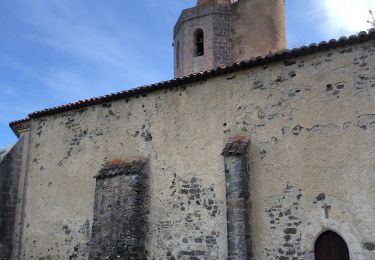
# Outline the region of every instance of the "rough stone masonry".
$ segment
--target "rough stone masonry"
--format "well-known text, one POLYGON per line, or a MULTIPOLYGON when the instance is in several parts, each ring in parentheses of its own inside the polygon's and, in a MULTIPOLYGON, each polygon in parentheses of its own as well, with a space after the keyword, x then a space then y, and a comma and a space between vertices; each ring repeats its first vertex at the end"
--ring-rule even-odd
POLYGON ((14 234, 17 227, 15 224, 18 199, 18 188, 20 177, 20 172, 22 156, 22 151, 25 141, 22 137, 15 146, 10 149, 6 149, 0 153, 0 260, 6 260, 10 258, 14 245, 14 234))
POLYGON ((96 186, 94 211, 92 231, 90 245, 90 259, 146 259, 145 242, 147 227, 148 183, 147 160, 143 158, 135 158, 133 159, 112 161, 102 169, 95 177, 97 181, 96 186))
POLYGON ((250 217, 249 188, 248 184, 249 182, 248 152, 249 138, 242 136, 237 136, 229 140, 222 153, 224 157, 224 163, 226 186, 227 235, 228 245, 228 258, 233 260, 238 259, 251 259, 250 230, 250 217))

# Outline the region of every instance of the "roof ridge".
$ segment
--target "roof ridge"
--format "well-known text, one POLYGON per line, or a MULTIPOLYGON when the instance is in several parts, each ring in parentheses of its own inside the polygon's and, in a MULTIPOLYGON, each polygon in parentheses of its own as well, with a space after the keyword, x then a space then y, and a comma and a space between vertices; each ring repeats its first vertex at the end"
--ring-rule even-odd
POLYGON ((177 86, 180 84, 184 84, 214 76, 241 70, 247 68, 262 65, 281 60, 315 52, 321 50, 334 48, 343 46, 358 42, 364 42, 375 38, 375 29, 370 29, 368 32, 362 31, 356 35, 352 35, 348 37, 341 37, 338 39, 333 39, 326 41, 321 41, 319 44, 313 43, 307 46, 302 46, 298 48, 289 49, 285 49, 262 56, 254 57, 250 59, 219 67, 168 80, 141 86, 139 87, 112 93, 102 96, 86 99, 33 112, 28 115, 28 117, 20 120, 10 122, 9 124, 12 129, 18 125, 26 122, 33 118, 37 118, 51 114, 64 112, 86 107, 107 102, 146 94, 154 91, 177 86))

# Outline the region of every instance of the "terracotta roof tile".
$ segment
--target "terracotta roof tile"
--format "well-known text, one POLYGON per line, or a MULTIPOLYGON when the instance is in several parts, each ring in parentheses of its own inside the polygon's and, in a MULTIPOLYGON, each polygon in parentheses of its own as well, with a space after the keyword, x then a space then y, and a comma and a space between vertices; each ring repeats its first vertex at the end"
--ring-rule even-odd
POLYGON ((342 37, 337 40, 332 39, 327 42, 323 41, 318 44, 312 44, 289 50, 283 50, 273 53, 268 54, 262 57, 258 57, 225 66, 219 67, 209 70, 173 79, 139 87, 89 99, 81 100, 76 102, 37 111, 29 114, 28 118, 11 122, 10 125, 12 129, 20 123, 30 120, 32 118, 36 118, 48 115, 72 110, 121 99, 142 95, 159 90, 172 88, 184 84, 224 74, 274 62, 298 57, 304 55, 327 49, 332 49, 337 47, 341 47, 355 43, 358 43, 375 39, 375 29, 372 29, 368 32, 361 32, 357 35, 353 35, 348 37, 342 37))

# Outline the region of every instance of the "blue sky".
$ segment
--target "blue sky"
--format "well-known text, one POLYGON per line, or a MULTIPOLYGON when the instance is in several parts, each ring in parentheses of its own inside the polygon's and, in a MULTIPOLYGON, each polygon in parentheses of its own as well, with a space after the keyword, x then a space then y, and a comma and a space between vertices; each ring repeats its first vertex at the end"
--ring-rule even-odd
MULTIPOLYGON (((172 28, 182 9, 195 6, 196 0, 139 0, 135 1, 123 0, 32 0, 0 1, 0 147, 16 142, 16 138, 8 126, 9 121, 26 117, 28 113, 45 108, 139 86, 173 78, 172 28)), ((375 0, 286 0, 287 39, 289 48, 347 35, 367 29, 368 9, 375 7, 375 0)))

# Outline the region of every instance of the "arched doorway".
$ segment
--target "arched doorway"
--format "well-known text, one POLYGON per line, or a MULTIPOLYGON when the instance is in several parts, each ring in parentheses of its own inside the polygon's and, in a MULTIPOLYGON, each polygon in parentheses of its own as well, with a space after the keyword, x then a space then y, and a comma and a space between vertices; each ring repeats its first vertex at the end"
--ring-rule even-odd
POLYGON ((345 242, 339 235, 331 231, 327 231, 320 235, 315 244, 315 260, 350 260, 349 251, 347 246, 345 242))

